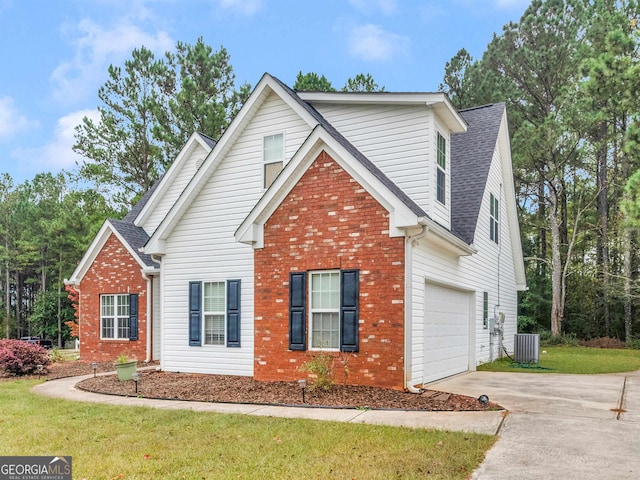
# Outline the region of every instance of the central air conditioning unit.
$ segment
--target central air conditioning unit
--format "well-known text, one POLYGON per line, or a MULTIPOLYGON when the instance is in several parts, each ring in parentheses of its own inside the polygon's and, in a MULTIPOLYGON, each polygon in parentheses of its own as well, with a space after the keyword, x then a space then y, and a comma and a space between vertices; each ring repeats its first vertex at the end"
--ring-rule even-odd
POLYGON ((514 347, 515 361, 519 363, 539 363, 539 351, 540 339, 539 334, 514 334, 514 347))

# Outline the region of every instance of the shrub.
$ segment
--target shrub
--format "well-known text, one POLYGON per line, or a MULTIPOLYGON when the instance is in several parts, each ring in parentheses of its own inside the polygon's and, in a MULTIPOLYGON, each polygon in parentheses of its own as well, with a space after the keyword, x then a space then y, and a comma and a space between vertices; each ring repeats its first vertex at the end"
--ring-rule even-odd
POLYGON ((53 349, 50 353, 50 359, 52 363, 62 363, 66 361, 66 359, 62 353, 57 349, 53 349))
POLYGON ((10 339, 0 339, 0 371, 9 375, 22 375, 31 374, 37 371, 37 365, 41 365, 46 366, 50 364, 49 354, 46 349, 38 345, 28 343, 23 341, 10 339))
POLYGON ((300 370, 312 374, 313 377, 310 389, 314 389, 316 388, 327 392, 334 385, 333 374, 333 365, 334 357, 329 353, 321 352, 310 356, 310 360, 306 361, 300 368, 300 370))
POLYGON ((567 334, 553 335, 550 331, 546 330, 540 332, 540 342, 541 346, 580 346, 575 334, 567 334))
POLYGON ((627 344, 627 346, 629 349, 640 350, 640 338, 632 338, 627 344))

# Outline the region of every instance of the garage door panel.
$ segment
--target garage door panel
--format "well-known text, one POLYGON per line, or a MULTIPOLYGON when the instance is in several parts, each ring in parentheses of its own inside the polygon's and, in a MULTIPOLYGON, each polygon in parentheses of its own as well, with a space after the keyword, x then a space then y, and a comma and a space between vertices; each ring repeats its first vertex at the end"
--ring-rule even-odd
POLYGON ((470 293, 432 284, 426 284, 426 302, 424 338, 424 383, 428 382, 466 371, 469 364, 470 305, 471 297, 470 293))

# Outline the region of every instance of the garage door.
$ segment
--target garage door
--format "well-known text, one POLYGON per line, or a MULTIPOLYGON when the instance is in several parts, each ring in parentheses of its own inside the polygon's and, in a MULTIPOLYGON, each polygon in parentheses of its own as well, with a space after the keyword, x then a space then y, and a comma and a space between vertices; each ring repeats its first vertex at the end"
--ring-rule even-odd
POLYGON ((469 362, 470 310, 471 294, 450 288, 426 283, 426 299, 424 351, 424 383, 433 381, 468 370, 469 362))

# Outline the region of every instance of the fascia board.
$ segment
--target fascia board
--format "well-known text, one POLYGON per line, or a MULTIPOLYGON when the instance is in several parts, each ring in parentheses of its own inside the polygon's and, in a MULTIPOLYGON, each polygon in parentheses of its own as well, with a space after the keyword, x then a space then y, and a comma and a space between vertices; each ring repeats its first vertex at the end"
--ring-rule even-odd
POLYGON ((515 274, 516 284, 518 290, 527 290, 526 277, 519 224, 517 213, 516 195, 515 193, 512 161, 507 117, 505 108, 502 119, 498 135, 498 148, 500 154, 504 193, 507 204, 507 212, 509 224, 509 230, 515 274))
POLYGON ((421 219, 421 223, 427 227, 428 233, 425 239, 433 241, 435 236, 437 238, 436 242, 443 248, 459 256, 467 256, 475 254, 479 251, 476 248, 468 244, 430 218, 425 217, 421 219))
POLYGON ((164 197, 165 192, 173 182, 175 177, 181 169, 185 159, 189 157, 194 148, 198 145, 202 146, 206 150, 207 154, 211 152, 211 148, 200 136, 197 132, 194 132, 187 141, 162 179, 160 184, 147 203, 143 208, 134 221, 135 226, 142 226, 154 209, 157 199, 164 197))
POLYGON ((433 108, 452 133, 467 132, 467 123, 450 101, 447 95, 441 92, 414 93, 408 92, 344 93, 322 92, 297 92, 300 98, 312 104, 337 104, 370 105, 426 106, 433 108))
POLYGON ((138 252, 134 251, 117 230, 107 219, 97 234, 68 281, 69 284, 76 285, 80 283, 87 272, 106 243, 112 233, 127 250, 142 268, 148 268, 144 262, 139 257, 138 252))
POLYGON ((68 281, 69 284, 74 285, 78 285, 86 273, 106 242, 113 229, 110 223, 106 220, 94 238, 94 239, 78 264, 68 281))

